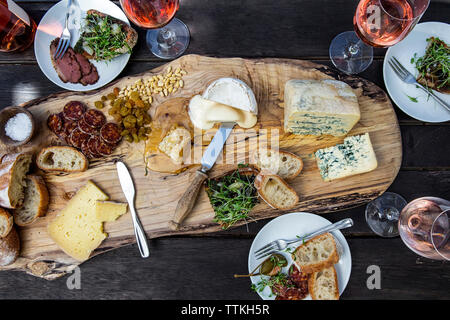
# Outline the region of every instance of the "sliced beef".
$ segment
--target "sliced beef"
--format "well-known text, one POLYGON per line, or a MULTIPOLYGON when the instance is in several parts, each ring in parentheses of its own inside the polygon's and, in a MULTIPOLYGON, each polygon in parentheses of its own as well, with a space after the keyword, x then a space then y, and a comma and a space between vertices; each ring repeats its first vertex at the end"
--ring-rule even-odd
POLYGON ((50 51, 52 63, 60 79, 64 82, 76 83, 80 83, 84 85, 91 85, 96 83, 99 79, 97 68, 85 57, 81 54, 77 53, 70 47, 69 47, 64 55, 61 59, 56 60, 53 58, 57 48, 59 40, 59 38, 55 38, 51 43, 50 47, 50 51))

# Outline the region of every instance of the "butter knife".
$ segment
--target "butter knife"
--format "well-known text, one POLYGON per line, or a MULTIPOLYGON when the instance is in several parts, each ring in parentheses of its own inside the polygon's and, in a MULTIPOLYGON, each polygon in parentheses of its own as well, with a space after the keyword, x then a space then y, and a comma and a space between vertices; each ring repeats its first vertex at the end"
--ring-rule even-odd
POLYGON ((227 122, 222 124, 216 133, 202 157, 201 162, 201 168, 197 170, 193 181, 178 202, 174 215, 169 223, 169 228, 173 230, 178 230, 181 224, 188 215, 191 212, 197 198, 201 186, 208 176, 207 173, 215 163, 222 150, 224 145, 232 130, 235 124, 234 122, 227 122))
POLYGON ((149 250, 147 242, 145 233, 136 212, 134 204, 135 198, 135 189, 133 181, 131 176, 127 168, 123 162, 118 161, 116 164, 118 174, 121 187, 124 193, 128 203, 132 217, 137 243, 142 257, 145 258, 149 257, 149 250))

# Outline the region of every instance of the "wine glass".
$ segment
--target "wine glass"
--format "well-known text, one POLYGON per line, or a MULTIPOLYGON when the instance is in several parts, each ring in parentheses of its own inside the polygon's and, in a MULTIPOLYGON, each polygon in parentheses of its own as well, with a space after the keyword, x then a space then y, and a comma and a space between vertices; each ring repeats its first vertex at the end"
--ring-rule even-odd
POLYGON ((354 74, 362 72, 372 63, 373 57, 373 47, 388 47, 394 45, 406 37, 411 30, 412 30, 428 7, 430 0, 361 0, 358 5, 353 21, 355 31, 344 32, 336 36, 332 41, 329 50, 330 57, 334 65, 340 70, 348 74, 354 74))
POLYGON ((450 202, 441 198, 431 197, 422 197, 411 202, 402 210, 398 224, 401 238, 407 247, 416 253, 424 257, 437 260, 450 260, 450 202))
POLYGON ((135 24, 143 28, 148 29, 146 37, 147 44, 152 53, 159 58, 168 59, 173 59, 181 55, 185 51, 189 44, 190 36, 189 30, 185 24, 178 19, 174 18, 175 14, 179 7, 179 0, 119 0, 122 8, 129 19, 135 24))

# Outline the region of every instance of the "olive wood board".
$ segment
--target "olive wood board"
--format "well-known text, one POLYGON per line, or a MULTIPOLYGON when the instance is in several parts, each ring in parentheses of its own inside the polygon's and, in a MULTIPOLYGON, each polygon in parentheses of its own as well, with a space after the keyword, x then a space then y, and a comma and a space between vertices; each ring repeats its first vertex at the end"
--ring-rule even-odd
MULTIPOLYGON (((257 143, 266 140, 276 143, 279 137, 279 148, 295 153, 303 158, 304 166, 302 173, 289 183, 298 193, 300 200, 296 207, 288 212, 303 211, 321 214, 351 208, 365 203, 381 195, 392 183, 400 168, 402 157, 401 135, 396 115, 387 94, 373 83, 355 76, 345 75, 325 66, 302 60, 278 59, 273 58, 263 59, 215 58, 196 55, 186 55, 167 64, 141 74, 122 78, 99 90, 87 92, 62 92, 21 104, 34 115, 38 129, 32 140, 24 146, 11 148, 1 145, 2 152, 32 151, 36 154, 42 147, 62 143, 47 129, 46 120, 50 114, 60 112, 67 101, 80 100, 93 108, 96 101, 116 87, 122 88, 140 79, 164 72, 170 65, 174 70, 179 67, 188 72, 183 78, 185 86, 169 98, 188 97, 201 93, 213 81, 222 77, 236 77, 247 83, 253 90, 259 107, 258 124, 248 135, 245 130, 235 128, 226 147, 236 147, 235 163, 248 163, 248 154, 257 143), (369 132, 378 161, 378 168, 371 172, 325 183, 321 178, 314 157, 315 150, 342 142, 343 138, 327 136, 316 137, 310 136, 305 137, 284 133, 283 126, 284 113, 283 108, 284 86, 289 79, 336 79, 347 82, 354 90, 358 97, 361 113, 361 119, 348 135, 354 135, 369 132)), ((180 231, 173 231, 168 228, 168 223, 174 212, 177 202, 188 186, 198 165, 178 174, 170 174, 147 171, 143 162, 144 142, 133 144, 123 141, 111 156, 92 161, 88 170, 81 173, 44 175, 50 194, 50 203, 47 215, 28 227, 19 228, 21 240, 21 255, 15 263, 0 269, 24 271, 39 277, 51 280, 70 272, 81 263, 66 255, 48 236, 47 225, 64 206, 73 194, 90 179, 97 184, 112 200, 125 202, 114 164, 114 159, 122 159, 132 172, 136 188, 136 208, 149 239, 165 236, 188 234, 201 234, 219 231, 221 227, 213 221, 214 213, 204 189, 200 193, 193 210, 180 231)), ((105 224, 105 230, 109 236, 91 256, 136 242, 130 212, 116 220, 105 224)), ((270 207, 261 200, 252 211, 249 219, 234 226, 287 213, 270 207)), ((237 167, 234 165, 217 163, 210 172, 210 176, 217 176, 237 167)), ((155 95, 152 107, 170 99, 155 95)))

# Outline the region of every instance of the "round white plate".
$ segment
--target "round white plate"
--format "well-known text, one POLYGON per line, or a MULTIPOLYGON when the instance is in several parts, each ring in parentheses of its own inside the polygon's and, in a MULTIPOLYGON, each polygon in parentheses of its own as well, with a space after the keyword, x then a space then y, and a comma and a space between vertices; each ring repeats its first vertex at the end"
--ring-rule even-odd
MULTIPOLYGON (((418 120, 428 122, 442 122, 450 120, 450 112, 436 102, 432 97, 428 97, 427 93, 417 88, 413 85, 407 84, 400 80, 388 64, 390 58, 395 56, 405 68, 415 76, 418 74, 417 70, 411 62, 414 52, 419 57, 424 55, 427 45, 426 39, 432 36, 437 37, 449 44, 450 42, 450 25, 445 23, 437 22, 425 22, 417 25, 406 38, 394 46, 390 47, 387 51, 383 66, 383 75, 386 88, 391 98, 401 110, 410 116, 418 120), (417 103, 410 100, 408 96, 419 99, 417 103)), ((434 91, 438 96, 446 102, 450 104, 450 95, 439 93, 434 91)))
MULTIPOLYGON (((83 86, 82 84, 64 83, 58 76, 52 64, 50 54, 49 47, 52 40, 60 36, 64 27, 65 16, 67 11, 67 6, 68 0, 62 0, 50 8, 41 20, 37 30, 34 43, 35 55, 38 63, 43 73, 53 82, 57 85, 65 89, 75 91, 86 91, 99 88, 107 84, 116 78, 124 68, 128 62, 131 54, 124 54, 115 58, 110 61, 104 61, 98 62, 94 60, 90 60, 97 68, 99 76, 98 82, 92 85, 83 86)), ((71 46, 74 47, 80 36, 79 31, 82 20, 89 9, 94 9, 126 22, 130 24, 123 11, 115 4, 108 0, 74 0, 74 4, 78 4, 78 8, 71 11, 71 15, 69 19, 69 28, 71 32, 71 46)))
MULTIPOLYGON (((272 220, 262 228, 255 238, 250 249, 248 261, 249 274, 266 258, 256 260, 254 253, 255 251, 270 242, 280 238, 287 239, 292 239, 315 231, 320 228, 332 223, 321 216, 309 213, 300 212, 283 215, 272 220)), ((352 263, 350 250, 347 242, 341 231, 335 231, 331 233, 342 249, 339 262, 335 266, 337 274, 339 290, 340 296, 346 287, 350 277, 352 263)), ((263 291, 258 293, 263 300, 274 300, 275 296, 267 286, 263 291)), ((292 263, 292 259, 289 253, 284 252, 284 256, 287 258, 288 264, 282 271, 288 273, 289 268, 292 263)), ((251 278, 252 283, 256 285, 261 280, 261 276, 255 276, 251 278)), ((290 247, 293 250, 302 243, 299 242, 290 247)), ((305 299, 309 300, 312 298, 308 295, 305 299)))

